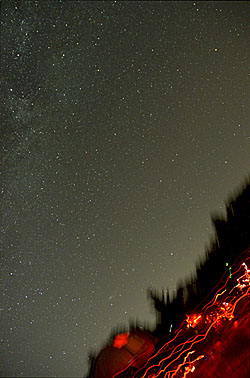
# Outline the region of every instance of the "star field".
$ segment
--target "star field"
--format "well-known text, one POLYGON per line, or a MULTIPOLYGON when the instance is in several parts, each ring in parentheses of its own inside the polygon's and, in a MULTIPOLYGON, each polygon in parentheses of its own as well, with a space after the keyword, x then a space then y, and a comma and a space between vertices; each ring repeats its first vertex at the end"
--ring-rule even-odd
POLYGON ((89 351, 98 349, 106 340, 113 328, 136 318, 154 325, 155 317, 145 294, 150 287, 174 290, 177 283, 192 273, 212 232, 210 211, 224 211, 224 201, 249 173, 250 161, 249 94, 249 49, 248 44, 249 4, 245 2, 197 2, 41 1, 11 2, 4 0, 1 6, 1 66, 2 70, 1 113, 1 219, 1 308, 2 322, 1 345, 1 377, 80 377, 87 373, 89 351))

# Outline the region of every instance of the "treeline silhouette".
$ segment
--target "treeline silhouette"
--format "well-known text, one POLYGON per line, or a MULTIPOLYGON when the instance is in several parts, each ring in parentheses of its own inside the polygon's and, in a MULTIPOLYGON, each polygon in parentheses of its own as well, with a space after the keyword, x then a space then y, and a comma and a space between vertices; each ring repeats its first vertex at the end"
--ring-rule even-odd
MULTIPOLYGON (((177 286, 176 296, 170 297, 169 290, 160 292, 155 289, 148 289, 148 297, 157 314, 156 324, 153 328, 140 321, 130 321, 130 329, 142 328, 150 333, 159 340, 157 348, 160 348, 166 337, 175 330, 186 317, 186 314, 196 311, 200 311, 205 302, 211 300, 215 292, 215 288, 221 279, 226 280, 230 272, 230 268, 237 258, 239 258, 243 252, 250 248, 250 177, 245 180, 238 192, 230 197, 226 203, 226 215, 216 213, 212 214, 212 221, 214 228, 214 236, 209 245, 206 249, 204 258, 199 261, 196 265, 196 273, 177 286)), ((96 354, 92 352, 89 356, 90 369, 87 378, 93 378, 96 354)), ((125 331, 117 328, 111 335, 111 338, 120 331, 125 331)))
POLYGON ((230 197, 226 204, 226 216, 216 213, 212 215, 212 220, 215 232, 214 237, 209 246, 205 252, 205 257, 197 263, 195 276, 190 277, 177 287, 176 295, 171 299, 168 291, 160 293, 155 290, 148 290, 148 296, 152 303, 157 315, 157 323, 156 328, 153 333, 160 338, 172 331, 185 319, 185 315, 194 309, 201 310, 201 305, 205 298, 208 302, 212 297, 214 293, 214 289, 226 270, 230 274, 229 269, 238 256, 250 247, 250 179, 248 178, 242 186, 241 190, 235 195, 230 197))

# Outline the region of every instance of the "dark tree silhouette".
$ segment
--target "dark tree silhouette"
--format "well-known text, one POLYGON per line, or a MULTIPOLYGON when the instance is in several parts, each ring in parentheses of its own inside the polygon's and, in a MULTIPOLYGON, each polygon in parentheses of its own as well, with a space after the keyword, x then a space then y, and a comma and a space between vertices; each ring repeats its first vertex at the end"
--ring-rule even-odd
POLYGON ((155 290, 148 291, 148 295, 151 300, 157 315, 157 324, 154 332, 156 336, 160 337, 165 336, 176 328, 184 318, 186 313, 195 308, 199 308, 204 299, 210 300, 214 293, 213 289, 221 278, 224 272, 228 271, 228 267, 230 267, 238 256, 250 247, 250 179, 248 178, 242 186, 241 190, 235 195, 230 197, 226 204, 226 216, 219 214, 212 214, 212 221, 215 232, 214 238, 205 252, 205 258, 196 265, 196 276, 186 279, 185 283, 179 285, 175 296, 170 301, 168 292, 166 297, 155 290))
MULTIPOLYGON (((145 324, 142 328, 139 321, 131 322, 130 329, 143 328, 159 339, 157 348, 160 348, 171 334, 181 323, 185 318, 186 314, 196 309, 200 310, 204 304, 213 298, 216 287, 220 280, 225 282, 228 277, 230 267, 237 259, 240 259, 243 252, 250 248, 250 178, 248 178, 242 186, 238 193, 231 196, 226 203, 226 216, 219 214, 212 214, 212 221, 214 229, 214 236, 210 243, 210 246, 205 249, 205 257, 196 264, 196 274, 179 283, 177 287, 176 295, 171 299, 168 290, 160 292, 155 289, 148 289, 148 297, 152 304, 156 314, 156 325, 154 329, 149 329, 145 324)), ((93 353, 89 357, 90 367, 88 378, 96 378, 94 374, 95 366, 95 357, 93 353)), ((118 329, 113 334, 117 333, 118 329)))

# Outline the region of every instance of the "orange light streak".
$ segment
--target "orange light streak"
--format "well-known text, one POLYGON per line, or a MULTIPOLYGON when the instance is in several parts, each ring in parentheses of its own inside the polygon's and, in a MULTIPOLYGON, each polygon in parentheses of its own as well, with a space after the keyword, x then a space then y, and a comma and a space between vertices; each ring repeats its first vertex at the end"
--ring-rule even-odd
POLYGON ((186 321, 188 325, 187 324, 187 328, 191 327, 194 328, 200 321, 202 317, 201 315, 190 315, 192 316, 187 315, 187 317, 186 321))
MULTIPOLYGON (((237 284, 233 287, 227 295, 227 290, 226 286, 229 280, 229 277, 220 289, 216 293, 211 301, 206 304, 202 309, 202 314, 187 315, 186 321, 182 322, 179 328, 175 331, 176 333, 174 337, 163 345, 154 355, 150 357, 145 365, 133 375, 133 378, 158 378, 164 374, 164 378, 173 378, 181 373, 183 378, 196 369, 195 364, 197 361, 205 357, 203 354, 190 361, 190 355, 195 353, 195 350, 191 350, 195 344, 203 342, 212 330, 222 326, 233 319, 236 307, 241 300, 250 295, 250 270, 244 261, 239 268, 232 273, 232 277, 239 273, 243 268, 245 273, 236 279, 237 284), (182 338, 185 334, 187 328, 195 328, 199 322, 203 326, 203 330, 199 333, 188 338, 186 341, 178 343, 178 339, 182 338), (154 363, 155 358, 158 358, 158 361, 154 363), (180 370, 185 369, 182 374, 180 370)), ((117 377, 120 373, 125 372, 127 367, 112 377, 113 378, 117 377)), ((238 323, 235 321, 234 326, 238 323)), ((129 366, 132 366, 133 361, 129 366)))

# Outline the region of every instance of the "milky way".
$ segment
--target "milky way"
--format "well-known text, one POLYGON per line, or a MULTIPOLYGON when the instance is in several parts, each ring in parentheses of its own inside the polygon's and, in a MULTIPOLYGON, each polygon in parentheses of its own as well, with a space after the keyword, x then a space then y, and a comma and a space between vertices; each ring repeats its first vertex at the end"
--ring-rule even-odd
POLYGON ((155 315, 147 299, 148 287, 174 290, 177 283, 192 272, 212 232, 210 212, 224 210, 224 202, 249 173, 250 163, 249 91, 249 47, 248 42, 249 6, 248 2, 213 2, 25 1, 3 1, 1 7, 1 61, 2 81, 1 102, 1 175, 2 179, 1 266, 2 363, 1 376, 81 377, 87 372, 89 351, 98 349, 117 325, 127 325, 131 317, 154 324, 155 315))

